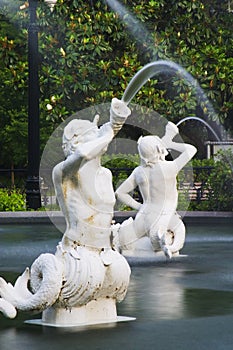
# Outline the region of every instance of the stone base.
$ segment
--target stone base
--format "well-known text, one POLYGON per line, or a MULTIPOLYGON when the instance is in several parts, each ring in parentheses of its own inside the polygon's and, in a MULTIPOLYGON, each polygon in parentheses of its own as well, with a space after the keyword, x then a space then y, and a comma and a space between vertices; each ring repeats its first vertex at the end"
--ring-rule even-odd
POLYGON ((78 307, 73 307, 70 309, 59 308, 51 307, 45 310, 42 315, 42 319, 38 319, 30 320, 26 321, 26 323, 45 326, 56 327, 73 327, 91 325, 107 323, 110 323, 135 320, 135 318, 125 317, 121 316, 117 316, 116 309, 116 303, 114 299, 103 298, 103 299, 94 300, 90 302, 86 305, 78 307))
MULTIPOLYGON (((139 239, 139 240, 132 244, 132 246, 128 249, 122 250, 122 254, 126 259, 131 258, 142 260, 159 261, 157 262, 163 261, 167 261, 168 259, 165 255, 163 251, 159 251, 155 252, 152 247, 152 246, 148 237, 143 237, 139 239)), ((178 257, 182 257, 186 255, 180 255, 179 251, 178 253, 173 254, 172 259, 178 257)))
POLYGON ((59 328, 78 327, 82 327, 95 325, 102 324, 108 324, 106 323, 112 324, 120 322, 127 322, 136 320, 137 319, 133 317, 121 316, 117 316, 117 318, 113 321, 102 321, 90 323, 86 323, 80 324, 82 323, 70 324, 58 324, 44 323, 42 319, 38 319, 26 320, 25 322, 26 324, 37 325, 41 326, 59 328))

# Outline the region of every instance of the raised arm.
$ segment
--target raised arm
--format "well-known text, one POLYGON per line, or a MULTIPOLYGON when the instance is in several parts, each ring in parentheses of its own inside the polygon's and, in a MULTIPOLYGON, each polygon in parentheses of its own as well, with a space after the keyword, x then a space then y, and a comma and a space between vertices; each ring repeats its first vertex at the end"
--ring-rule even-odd
POLYGON ((137 185, 135 178, 135 172, 137 168, 131 173, 131 174, 118 188, 115 193, 117 199, 128 206, 136 210, 139 210, 141 206, 141 203, 140 203, 133 199, 133 198, 129 193, 135 189, 137 185))
POLYGON ((177 135, 179 131, 176 125, 170 122, 169 121, 166 127, 166 132, 162 139, 162 141, 166 148, 172 149, 181 153, 180 154, 173 162, 176 166, 178 172, 180 170, 190 161, 197 151, 196 147, 190 144, 173 142, 172 140, 176 134, 177 135))
POLYGON ((82 161, 87 160, 87 161, 95 158, 99 156, 106 151, 107 147, 111 141, 114 135, 113 130, 110 123, 106 123, 99 129, 97 129, 96 137, 86 142, 80 142, 76 147, 74 153, 69 156, 63 163, 63 169, 64 173, 69 173, 76 172, 81 165, 82 161))
POLYGON ((98 129, 97 127, 97 123, 99 116, 95 116, 96 126, 90 127, 84 134, 79 135, 78 130, 74 132, 71 128, 71 137, 69 142, 71 142, 74 152, 68 156, 66 160, 63 163, 63 168, 64 174, 69 173, 75 172, 80 167, 83 160, 90 160, 102 155, 106 151, 109 144, 112 140, 114 136, 120 129, 131 112, 130 110, 124 102, 113 97, 110 110, 110 121, 98 129))

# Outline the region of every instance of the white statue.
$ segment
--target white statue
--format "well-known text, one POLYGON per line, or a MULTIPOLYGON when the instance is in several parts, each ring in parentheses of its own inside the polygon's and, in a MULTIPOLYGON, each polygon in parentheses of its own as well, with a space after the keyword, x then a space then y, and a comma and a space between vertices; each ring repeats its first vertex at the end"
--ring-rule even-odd
POLYGON ((66 219, 66 230, 55 254, 43 254, 33 263, 31 270, 27 269, 17 280, 14 287, 0 278, 0 309, 7 317, 15 317, 16 309, 28 311, 43 311, 41 323, 51 325, 75 325, 108 322, 117 320, 116 303, 124 299, 129 282, 130 274, 130 268, 125 258, 117 251, 111 248, 111 227, 115 197, 112 185, 112 177, 111 172, 100 165, 100 157, 106 150, 114 135, 122 126, 131 112, 125 103, 114 98, 111 105, 110 116, 110 122, 105 124, 101 128, 97 127, 98 115, 93 122, 85 120, 73 120, 65 127, 63 137, 63 147, 66 159, 53 168, 53 180, 57 198, 61 209, 66 219), (28 290, 27 285, 30 278, 32 292, 28 290))
POLYGON ((169 121, 166 127, 166 132, 162 139, 156 136, 149 136, 141 137, 138 141, 138 148, 141 161, 141 165, 135 168, 131 175, 120 185, 116 192, 116 197, 125 204, 138 211, 134 220, 131 218, 122 223, 118 231, 116 229, 114 241, 116 245, 120 247, 123 251, 133 251, 136 243, 140 250, 140 241, 138 241, 141 237, 148 236, 154 251, 163 251, 165 255, 169 258, 178 253, 184 245, 185 237, 185 228, 183 223, 179 216, 176 212, 178 197, 176 178, 178 173, 193 156, 196 152, 196 148, 189 144, 173 142, 172 140, 179 131, 177 127, 169 121), (180 155, 172 161, 166 161, 164 157, 168 154, 167 149, 172 149, 178 151, 180 155), (138 186, 142 196, 143 202, 142 204, 134 200, 130 193, 138 186))
POLYGON ((53 168, 53 180, 57 199, 66 221, 66 229, 61 242, 59 243, 55 254, 41 254, 29 268, 17 279, 14 286, 0 278, 0 309, 7 317, 14 318, 18 311, 33 311, 42 312, 42 320, 32 322, 55 326, 72 326, 117 321, 116 303, 124 299, 129 284, 130 268, 125 258, 114 248, 134 249, 135 243, 145 236, 149 237, 154 250, 162 250, 169 258, 183 247, 185 236, 185 227, 176 212, 177 202, 176 175, 193 156, 197 150, 192 146, 171 141, 179 130, 171 123, 167 124, 165 136, 161 139, 155 136, 147 136, 139 139, 138 146, 142 164, 135 169, 131 175, 116 191, 117 198, 138 211, 135 220, 129 219, 121 225, 112 225, 115 197, 113 189, 111 172, 101 166, 100 159, 115 135, 121 128, 130 113, 127 105, 142 85, 163 67, 174 68, 174 63, 158 61, 144 67, 134 77, 125 92, 121 101, 113 98, 110 111, 110 122, 97 128, 98 116, 92 122, 85 120, 73 120, 64 128, 63 147, 66 159, 53 168), (134 200, 128 193, 138 185, 143 198, 142 205, 134 200), (181 153, 175 160, 169 162, 165 160, 166 148, 171 148, 181 153))

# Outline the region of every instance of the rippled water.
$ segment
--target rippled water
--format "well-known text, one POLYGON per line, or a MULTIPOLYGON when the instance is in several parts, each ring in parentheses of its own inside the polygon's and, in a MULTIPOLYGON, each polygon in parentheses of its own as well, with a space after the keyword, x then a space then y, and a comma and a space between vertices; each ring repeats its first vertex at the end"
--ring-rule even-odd
MULTIPOLYGON (((127 295, 124 301, 118 305, 118 315, 137 317, 136 321, 83 328, 58 329, 29 325, 22 322, 26 319, 40 316, 36 315, 21 314, 14 320, 9 320, 0 315, 0 350, 14 349, 18 350, 33 349, 88 349, 119 349, 120 347, 128 349, 184 349, 232 349, 233 339, 233 261, 232 257, 233 247, 233 226, 225 226, 215 225, 189 227, 185 246, 182 253, 186 255, 170 262, 157 262, 131 265, 132 273, 131 280, 127 295)), ((61 233, 51 226, 45 225, 28 225, 19 227, 7 225, 0 228, 0 275, 12 282, 41 252, 54 252, 57 243, 61 237, 61 233)))

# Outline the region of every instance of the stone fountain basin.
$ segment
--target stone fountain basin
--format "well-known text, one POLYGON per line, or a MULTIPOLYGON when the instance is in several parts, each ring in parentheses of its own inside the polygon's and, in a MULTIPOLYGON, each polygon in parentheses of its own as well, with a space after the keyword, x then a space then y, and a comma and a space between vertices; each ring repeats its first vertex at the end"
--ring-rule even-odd
MULTIPOLYGON (((213 224, 204 225, 187 225, 187 237, 185 246, 181 253, 186 256, 176 257, 173 261, 159 260, 152 257, 144 259, 130 257, 129 261, 132 269, 131 281, 126 298, 118 307, 118 315, 136 317, 135 321, 124 323, 111 323, 86 327, 58 328, 41 327, 23 323, 29 318, 39 319, 41 315, 21 314, 14 320, 9 320, 0 315, 0 350, 18 349, 16 350, 37 349, 100 349, 113 350, 122 347, 129 349, 187 349, 191 350, 214 349, 232 349, 233 339, 232 327, 233 323, 233 261, 232 257, 233 243, 233 225, 229 223, 225 225, 213 224)), ((54 226, 46 224, 36 225, 29 224, 15 225, 1 225, 0 232, 0 275, 12 283, 20 273, 35 260, 38 255, 44 252, 54 252, 56 246, 62 235, 54 226)))

